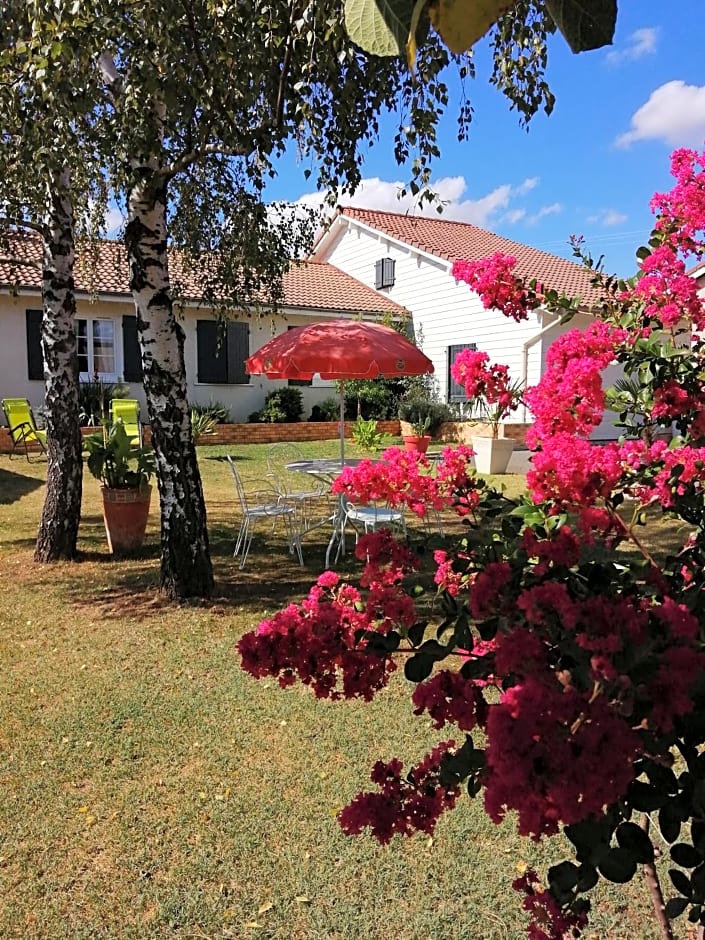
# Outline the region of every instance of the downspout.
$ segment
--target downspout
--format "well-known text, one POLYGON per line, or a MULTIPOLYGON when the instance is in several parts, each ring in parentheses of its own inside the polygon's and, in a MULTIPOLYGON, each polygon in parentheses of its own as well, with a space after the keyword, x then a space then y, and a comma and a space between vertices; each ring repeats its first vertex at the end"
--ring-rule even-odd
MULTIPOLYGON (((522 358, 521 379, 522 387, 526 388, 528 380, 529 349, 555 327, 561 321, 558 319, 554 319, 530 337, 523 343, 522 350, 522 358)), ((525 404, 522 407, 522 422, 527 423, 527 408, 525 404)))

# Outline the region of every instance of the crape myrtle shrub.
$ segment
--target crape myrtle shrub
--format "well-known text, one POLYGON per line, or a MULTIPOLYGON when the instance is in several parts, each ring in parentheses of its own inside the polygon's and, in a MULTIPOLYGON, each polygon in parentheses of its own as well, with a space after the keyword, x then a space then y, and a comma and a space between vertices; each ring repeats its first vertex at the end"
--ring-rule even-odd
MULTIPOLYGON (((600 878, 627 883, 643 866, 664 937, 670 936, 670 919, 682 915, 705 924, 705 652, 703 646, 705 563, 705 345, 705 307, 682 259, 705 254, 705 161, 702 154, 682 149, 671 156, 675 187, 651 201, 657 221, 648 246, 638 249, 639 275, 627 282, 595 275, 604 296, 588 329, 568 331, 552 345, 541 383, 525 393, 535 419, 529 442, 534 451, 526 498, 511 501, 483 484, 469 467, 469 448, 447 448, 431 477, 424 457, 389 449, 384 468, 368 461, 344 470, 333 487, 357 502, 381 498, 423 516, 430 508, 455 510, 468 526, 456 548, 434 553, 438 622, 427 622, 417 613, 416 556, 385 532, 365 536, 356 548, 364 567, 358 585, 343 581, 332 571, 323 572, 305 600, 273 615, 238 643, 244 668, 256 677, 275 675, 283 687, 303 681, 320 697, 371 699, 400 667, 412 685, 413 712, 430 716, 443 739, 419 764, 405 771, 400 759, 379 760, 372 769, 373 790, 358 795, 339 813, 340 826, 353 835, 368 829, 383 844, 397 834, 432 833, 441 813, 455 805, 463 789, 483 800, 488 815, 498 823, 512 810, 520 833, 538 841, 563 830, 574 849, 574 859, 556 862, 543 884, 532 869, 516 881, 534 940, 578 937, 588 921, 590 892, 600 878), (640 388, 638 416, 626 408, 620 415, 625 437, 599 448, 588 441, 606 409, 602 373, 615 360, 640 388), (653 558, 642 539, 648 508, 682 519, 683 544, 664 561, 653 558), (662 892, 654 865, 654 837, 670 854, 669 882, 662 892), (670 444, 648 432, 673 430, 670 444)), ((514 275, 514 258, 496 256, 484 262, 457 262, 454 273, 480 294, 485 306, 521 321, 538 305, 569 316, 579 303, 535 282, 525 284, 514 275)))

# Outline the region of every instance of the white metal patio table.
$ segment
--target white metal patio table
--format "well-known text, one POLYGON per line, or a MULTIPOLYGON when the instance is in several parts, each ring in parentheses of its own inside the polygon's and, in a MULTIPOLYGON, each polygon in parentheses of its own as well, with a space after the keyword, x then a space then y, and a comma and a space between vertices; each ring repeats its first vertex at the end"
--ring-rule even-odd
MULTIPOLYGON (((361 463, 362 458, 343 459, 342 465, 340 458, 317 458, 291 462, 285 465, 288 471, 304 473, 324 483, 330 488, 341 471, 342 467, 354 467, 361 463)), ((334 510, 327 518, 309 525, 300 535, 327 524, 332 525, 332 533, 327 547, 325 559, 325 568, 329 568, 332 551, 337 541, 336 560, 345 554, 345 533, 346 507, 344 495, 340 494, 336 500, 334 510)))

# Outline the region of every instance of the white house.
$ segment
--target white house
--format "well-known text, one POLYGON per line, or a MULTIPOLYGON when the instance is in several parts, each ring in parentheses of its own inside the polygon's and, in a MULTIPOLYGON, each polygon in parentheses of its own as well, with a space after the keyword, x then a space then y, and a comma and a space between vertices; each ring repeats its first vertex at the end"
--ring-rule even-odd
MULTIPOLYGON (((294 266, 284 279, 284 298, 281 313, 243 313, 223 327, 210 310, 187 300, 178 311, 185 334, 185 357, 188 397, 192 403, 222 402, 229 410, 232 421, 246 421, 249 414, 262 407, 266 393, 286 383, 244 373, 244 360, 273 336, 293 326, 328 318, 378 318, 389 312, 407 318, 408 312, 384 293, 378 292, 327 262, 311 261, 294 266)), ((130 385, 130 394, 145 404, 134 308, 128 287, 128 269, 122 244, 105 241, 98 244, 98 261, 94 270, 80 259, 76 266, 77 325, 80 378, 87 380, 96 374, 107 383, 121 380, 130 385)), ((41 271, 0 261, 0 397, 27 397, 35 408, 44 401, 43 363, 40 345, 41 311, 41 271)), ((314 404, 334 394, 333 383, 314 378, 313 383, 302 383, 305 417, 314 404)), ((21 255, 39 260, 42 251, 37 239, 26 239, 21 255)), ((179 277, 176 263, 171 265, 175 282, 179 277)))
MULTIPOLYGON (((579 264, 501 237, 466 223, 348 207, 339 209, 318 241, 312 259, 329 263, 411 311, 417 341, 434 363, 441 399, 450 402, 463 402, 464 390, 451 381, 450 366, 458 352, 470 345, 488 353, 492 361, 509 365, 511 377, 535 385, 544 371, 547 348, 561 333, 574 328, 584 328, 592 320, 587 308, 598 299, 598 293, 591 283, 591 273, 579 264), (492 310, 485 310, 477 294, 451 276, 452 263, 457 259, 474 260, 491 256, 497 251, 517 258, 516 274, 533 279, 570 296, 580 295, 586 307, 563 327, 558 316, 541 309, 534 311, 525 322, 517 323, 492 310)), ((610 417, 594 432, 595 439, 618 436, 610 417)), ((513 420, 530 421, 530 415, 518 412, 513 420)), ((606 383, 614 379, 607 374, 606 383)))

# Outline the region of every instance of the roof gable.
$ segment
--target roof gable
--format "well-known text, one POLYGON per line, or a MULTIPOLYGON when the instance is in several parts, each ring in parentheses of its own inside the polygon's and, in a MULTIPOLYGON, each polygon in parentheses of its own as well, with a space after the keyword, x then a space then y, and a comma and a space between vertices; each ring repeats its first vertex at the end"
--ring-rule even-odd
POLYGON ((594 273, 587 268, 574 262, 489 232, 470 223, 351 207, 339 207, 337 216, 359 223, 415 250, 451 263, 456 260, 477 260, 488 257, 498 252, 517 258, 516 275, 529 279, 534 277, 546 287, 571 296, 578 295, 588 304, 598 302, 602 293, 591 284, 594 273))

